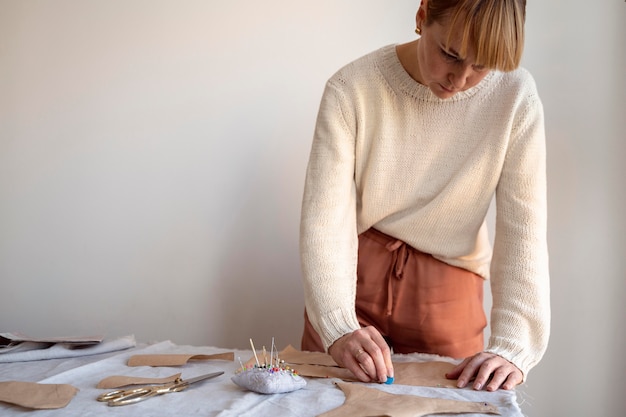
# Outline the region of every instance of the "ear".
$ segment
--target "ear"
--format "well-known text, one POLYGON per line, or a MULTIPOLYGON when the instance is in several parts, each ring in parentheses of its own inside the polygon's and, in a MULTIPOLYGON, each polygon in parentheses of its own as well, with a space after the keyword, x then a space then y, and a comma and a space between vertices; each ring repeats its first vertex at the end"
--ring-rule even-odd
POLYGON ((420 5, 416 14, 416 27, 421 28, 426 19, 427 0, 421 0, 420 5))

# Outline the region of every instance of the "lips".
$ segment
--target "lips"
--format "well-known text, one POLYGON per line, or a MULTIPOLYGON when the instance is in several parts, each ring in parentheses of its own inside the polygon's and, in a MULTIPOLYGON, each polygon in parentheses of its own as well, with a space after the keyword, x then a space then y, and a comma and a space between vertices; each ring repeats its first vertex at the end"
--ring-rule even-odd
POLYGON ((442 84, 440 84, 441 88, 445 91, 450 93, 454 93, 458 90, 454 88, 449 88, 447 87, 442 84))

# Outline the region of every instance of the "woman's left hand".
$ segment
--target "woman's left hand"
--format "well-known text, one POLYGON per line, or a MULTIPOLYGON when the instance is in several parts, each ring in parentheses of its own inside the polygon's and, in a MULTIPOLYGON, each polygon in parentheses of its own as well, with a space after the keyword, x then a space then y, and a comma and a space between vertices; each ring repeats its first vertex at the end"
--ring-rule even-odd
POLYGON ((472 388, 476 390, 486 389, 488 391, 495 391, 500 388, 507 390, 512 389, 523 381, 523 375, 520 369, 510 362, 502 357, 492 353, 485 352, 481 352, 473 356, 467 358, 445 376, 449 379, 458 379, 457 387, 462 388, 468 385, 473 378, 472 388))

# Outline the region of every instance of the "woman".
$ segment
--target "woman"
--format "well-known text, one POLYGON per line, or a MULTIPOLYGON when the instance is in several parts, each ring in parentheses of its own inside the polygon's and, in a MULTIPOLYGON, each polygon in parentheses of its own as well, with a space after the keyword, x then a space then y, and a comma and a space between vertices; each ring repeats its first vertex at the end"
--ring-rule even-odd
POLYGON ((550 319, 548 258, 546 238, 546 190, 543 109, 530 73, 519 67, 524 41, 525 0, 422 0, 416 15, 417 40, 404 44, 384 47, 345 66, 328 81, 320 106, 306 178, 302 210, 300 243, 306 307, 302 350, 327 350, 339 365, 349 368, 361 381, 385 381, 394 374, 390 353, 424 352, 465 359, 446 376, 478 390, 511 389, 525 380, 529 370, 541 359, 547 346, 550 319), (483 281, 490 279, 493 299, 490 340, 484 349, 483 332, 486 322, 482 305, 483 281), (497 211, 493 251, 488 238, 484 217, 495 194, 497 211))

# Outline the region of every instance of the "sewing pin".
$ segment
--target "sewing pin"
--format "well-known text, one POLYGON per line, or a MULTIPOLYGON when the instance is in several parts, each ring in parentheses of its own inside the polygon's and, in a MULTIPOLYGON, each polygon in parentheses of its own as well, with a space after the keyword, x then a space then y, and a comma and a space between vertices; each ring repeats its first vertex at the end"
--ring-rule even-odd
POLYGON ((260 367, 259 361, 257 356, 255 348, 253 343, 252 338, 250 338, 250 342, 252 350, 253 351, 257 366, 258 367, 260 367))

